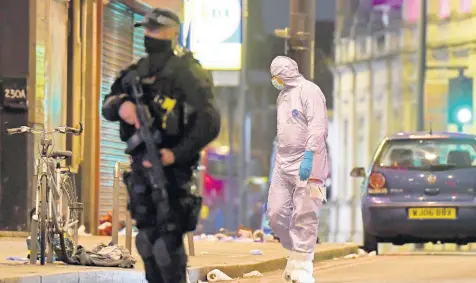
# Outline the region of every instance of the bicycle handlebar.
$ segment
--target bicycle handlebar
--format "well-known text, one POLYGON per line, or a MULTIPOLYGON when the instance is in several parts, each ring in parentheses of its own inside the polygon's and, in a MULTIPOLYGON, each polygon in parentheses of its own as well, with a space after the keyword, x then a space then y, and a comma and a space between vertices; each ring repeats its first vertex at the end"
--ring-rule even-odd
POLYGON ((80 121, 78 128, 70 127, 64 126, 66 127, 58 127, 54 130, 63 134, 72 134, 77 136, 81 135, 84 129, 82 124, 80 121))
POLYGON ((22 133, 29 132, 31 131, 31 128, 27 126, 20 126, 22 127, 6 129, 6 133, 10 135, 22 133))
POLYGON ((42 134, 53 133, 72 134, 78 136, 82 134, 84 129, 82 123, 80 122, 78 127, 77 128, 73 127, 61 126, 63 127, 57 127, 53 130, 51 131, 39 130, 32 129, 31 127, 27 126, 23 126, 15 128, 6 129, 6 133, 10 135, 25 133, 42 134))

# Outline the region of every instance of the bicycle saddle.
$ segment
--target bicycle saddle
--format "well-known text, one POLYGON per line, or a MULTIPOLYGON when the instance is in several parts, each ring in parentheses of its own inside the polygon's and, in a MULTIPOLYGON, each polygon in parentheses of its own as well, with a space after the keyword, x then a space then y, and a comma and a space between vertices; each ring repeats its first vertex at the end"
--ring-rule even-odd
POLYGON ((72 153, 73 152, 65 150, 67 151, 55 151, 49 154, 48 157, 55 159, 59 158, 62 159, 66 159, 72 157, 72 153))

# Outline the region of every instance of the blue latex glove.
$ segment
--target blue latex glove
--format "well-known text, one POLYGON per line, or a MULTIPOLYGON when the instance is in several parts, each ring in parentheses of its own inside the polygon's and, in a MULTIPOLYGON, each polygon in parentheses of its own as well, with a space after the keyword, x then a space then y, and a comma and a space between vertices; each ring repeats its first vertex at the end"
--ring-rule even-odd
POLYGON ((311 173, 312 167, 313 157, 314 155, 312 151, 305 151, 304 154, 304 158, 302 162, 301 163, 299 170, 299 176, 301 181, 303 181, 309 179, 311 173))

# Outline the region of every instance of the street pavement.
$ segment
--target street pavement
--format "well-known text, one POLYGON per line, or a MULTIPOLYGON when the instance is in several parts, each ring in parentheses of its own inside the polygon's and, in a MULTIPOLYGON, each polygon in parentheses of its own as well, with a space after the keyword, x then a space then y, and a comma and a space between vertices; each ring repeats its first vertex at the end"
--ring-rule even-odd
MULTIPOLYGON (((364 257, 356 259, 343 259, 333 260, 321 263, 315 265, 314 274, 316 282, 323 283, 432 283, 476 283, 476 253, 468 254, 461 253, 457 254, 445 254, 441 253, 437 254, 419 254, 390 254, 371 257, 364 257)), ((272 283, 285 282, 281 278, 282 270, 266 274, 264 277, 259 277, 251 279, 240 279, 232 282, 249 283, 272 283)))
MULTIPOLYGON (((423 249, 415 250, 415 245, 394 246, 386 244, 379 246, 380 256, 365 256, 354 259, 341 259, 344 255, 358 251, 354 244, 318 244, 316 248, 316 257, 319 261, 315 269, 318 282, 337 283, 353 282, 358 283, 421 283, 476 283, 476 244, 459 247, 451 244, 441 245, 426 244, 423 249)), ((261 282, 265 283, 282 282, 280 269, 284 267, 286 254, 279 243, 219 242, 201 240, 195 242, 196 256, 189 259, 189 274, 193 283, 204 279, 207 273, 213 269, 218 268, 233 278, 241 278, 245 273, 255 270, 265 274, 265 277, 250 279, 237 279, 232 282, 261 282), (252 255, 251 250, 260 250, 263 255, 252 255)), ((138 260, 135 269, 100 268, 79 266, 70 266, 58 263, 43 266, 26 264, 20 261, 8 261, 7 257, 26 257, 27 252, 25 238, 0 237, 0 282, 44 283, 55 282, 145 282, 143 275, 143 265, 134 246, 131 254, 138 260)), ((108 237, 85 236, 80 238, 80 243, 88 248, 100 243, 107 243, 112 239, 108 237)), ((119 243, 125 245, 125 238, 119 236, 119 243)))
MULTIPOLYGON (((196 256, 189 258, 189 272, 192 282, 203 279, 209 271, 215 268, 219 268, 234 278, 241 276, 245 273, 256 269, 262 272, 273 271, 284 266, 286 253, 278 243, 221 242, 201 240, 195 242, 196 256), (252 255, 251 250, 260 250, 263 255, 252 255)), ((57 282, 57 280, 66 281, 58 276, 55 280, 44 281, 47 276, 66 274, 76 274, 74 278, 68 279, 72 282, 145 282, 140 279, 119 280, 105 278, 106 274, 115 272, 115 278, 123 277, 124 272, 134 272, 142 274, 143 264, 133 244, 132 254, 137 260, 137 264, 133 271, 124 269, 87 267, 81 266, 68 266, 61 263, 50 264, 44 266, 27 264, 20 261, 8 261, 7 257, 26 257, 27 251, 25 238, 12 238, 2 237, 0 241, 0 282, 5 279, 11 278, 10 282, 24 282, 13 278, 21 278, 28 276, 35 276, 41 279, 32 282, 57 282), (102 280, 96 279, 75 279, 83 274, 103 271, 102 280)), ((358 246, 351 244, 321 244, 316 246, 316 256, 322 260, 343 256, 356 251, 358 246)), ((108 244, 112 237, 83 236, 79 238, 79 243, 89 249, 97 244, 104 243, 108 244)), ((119 244, 124 245, 126 238, 119 236, 119 244)))

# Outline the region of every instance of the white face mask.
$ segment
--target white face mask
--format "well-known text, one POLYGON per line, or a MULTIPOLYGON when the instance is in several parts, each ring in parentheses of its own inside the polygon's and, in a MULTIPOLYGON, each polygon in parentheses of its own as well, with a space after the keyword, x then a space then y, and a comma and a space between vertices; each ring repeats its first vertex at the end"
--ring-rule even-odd
POLYGON ((273 78, 271 81, 273 86, 277 89, 279 90, 283 90, 284 88, 284 84, 283 84, 279 82, 278 81, 276 78, 273 78))

